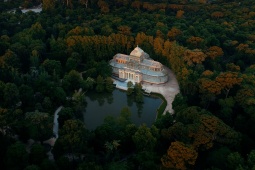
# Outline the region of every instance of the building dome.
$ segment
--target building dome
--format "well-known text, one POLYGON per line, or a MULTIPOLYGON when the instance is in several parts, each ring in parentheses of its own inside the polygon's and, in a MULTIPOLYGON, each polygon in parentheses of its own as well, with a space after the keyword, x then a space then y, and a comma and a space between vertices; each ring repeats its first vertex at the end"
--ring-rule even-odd
POLYGON ((144 51, 140 48, 138 46, 129 54, 132 56, 141 57, 144 53, 144 51))

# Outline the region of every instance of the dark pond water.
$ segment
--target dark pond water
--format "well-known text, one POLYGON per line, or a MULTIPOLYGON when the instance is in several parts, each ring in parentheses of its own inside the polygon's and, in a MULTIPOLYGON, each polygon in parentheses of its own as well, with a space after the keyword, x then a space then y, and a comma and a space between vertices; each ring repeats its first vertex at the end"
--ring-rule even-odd
POLYGON ((112 94, 102 94, 94 93, 86 93, 86 98, 87 104, 86 108, 84 112, 84 120, 86 127, 90 130, 92 130, 103 123, 105 117, 108 116, 118 117, 123 107, 129 107, 130 111, 132 112, 131 116, 131 120, 134 124, 139 125, 144 123, 148 126, 152 125, 156 118, 156 109, 161 105, 162 100, 159 98, 144 96, 144 104, 138 104, 134 101, 132 97, 127 96, 125 91, 120 91, 122 90, 115 89, 112 94))

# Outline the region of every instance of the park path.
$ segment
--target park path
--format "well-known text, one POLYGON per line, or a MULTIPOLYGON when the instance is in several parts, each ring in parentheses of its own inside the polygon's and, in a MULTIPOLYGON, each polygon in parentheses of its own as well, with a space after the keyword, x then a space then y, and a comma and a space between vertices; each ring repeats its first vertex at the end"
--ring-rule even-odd
POLYGON ((175 95, 179 93, 180 92, 178 83, 176 78, 174 74, 169 68, 165 67, 164 68, 168 73, 168 82, 167 82, 163 84, 155 84, 144 82, 142 82, 143 89, 144 89, 147 91, 158 93, 162 94, 166 100, 167 101, 167 105, 165 110, 164 113, 165 115, 166 111, 167 111, 173 114, 174 112, 172 108, 172 103, 175 97, 175 95))

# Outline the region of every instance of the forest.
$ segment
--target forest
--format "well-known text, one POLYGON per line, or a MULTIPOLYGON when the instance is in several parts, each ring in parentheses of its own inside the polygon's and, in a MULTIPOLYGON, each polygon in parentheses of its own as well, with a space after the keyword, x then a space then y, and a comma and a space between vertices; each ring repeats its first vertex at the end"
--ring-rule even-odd
POLYGON ((184 170, 188 169, 223 170, 255 170, 255 4, 254 0, 239 1, 235 0, 47 0, 0 0, 0 165, 1 169, 20 170, 68 170, 72 169, 83 170, 184 170), (102 125, 93 130, 88 130, 82 120, 82 111, 86 106, 85 93, 78 93, 79 89, 96 93, 111 93, 114 88, 111 78, 111 68, 107 63, 117 53, 129 54, 138 45, 153 58, 168 67, 175 73, 181 91, 175 98, 173 104, 174 112, 159 117, 151 127, 144 124, 137 126, 130 121, 131 112, 127 106, 122 109, 119 117, 107 117, 102 125), (42 142, 52 137, 54 111, 60 106, 64 106, 59 115, 59 136, 53 148, 42 142), (23 13, 21 9, 30 8, 42 4, 42 13, 31 12, 23 13), (28 150, 27 145, 29 138, 36 142, 28 150), (53 154, 53 160, 46 154, 50 149, 53 154))

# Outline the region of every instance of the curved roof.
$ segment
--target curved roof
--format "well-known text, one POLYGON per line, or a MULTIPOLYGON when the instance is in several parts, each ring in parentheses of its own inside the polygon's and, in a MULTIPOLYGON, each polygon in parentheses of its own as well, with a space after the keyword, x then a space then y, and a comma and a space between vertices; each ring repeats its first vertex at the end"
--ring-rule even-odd
POLYGON ((144 51, 140 48, 137 46, 130 54, 130 55, 138 57, 141 57, 143 55, 144 51))

